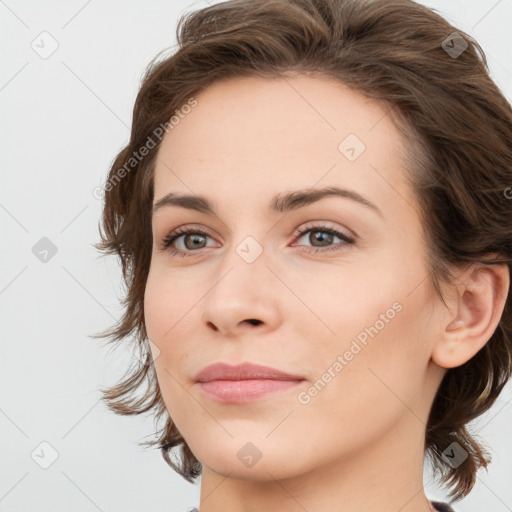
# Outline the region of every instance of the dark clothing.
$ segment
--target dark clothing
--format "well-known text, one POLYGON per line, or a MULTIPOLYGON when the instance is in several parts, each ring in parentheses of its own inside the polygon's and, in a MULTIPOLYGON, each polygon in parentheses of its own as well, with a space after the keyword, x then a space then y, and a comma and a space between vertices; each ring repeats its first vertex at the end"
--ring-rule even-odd
POLYGON ((433 501, 431 502, 434 508, 439 512, 454 512, 453 508, 452 508, 447 504, 433 501))

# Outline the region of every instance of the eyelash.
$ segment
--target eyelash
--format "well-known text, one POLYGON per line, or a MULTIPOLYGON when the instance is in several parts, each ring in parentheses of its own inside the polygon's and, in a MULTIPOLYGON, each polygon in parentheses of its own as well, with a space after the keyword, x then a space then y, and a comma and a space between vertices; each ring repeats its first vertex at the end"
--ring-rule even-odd
MULTIPOLYGON (((324 248, 308 249, 305 251, 311 253, 335 251, 343 250, 343 247, 339 247, 340 243, 346 246, 356 243, 354 239, 335 229, 326 226, 318 225, 313 226, 308 226, 298 230, 294 237, 294 241, 296 241, 302 237, 306 233, 315 231, 325 233, 336 236, 343 241, 339 243, 334 248, 328 247, 324 248)), ((175 249, 170 245, 181 236, 189 234, 197 234, 203 236, 209 237, 209 234, 196 228, 186 226, 177 229, 166 236, 162 241, 161 250, 167 250, 173 255, 185 257, 192 256, 194 252, 199 252, 199 250, 190 250, 186 251, 175 249)))

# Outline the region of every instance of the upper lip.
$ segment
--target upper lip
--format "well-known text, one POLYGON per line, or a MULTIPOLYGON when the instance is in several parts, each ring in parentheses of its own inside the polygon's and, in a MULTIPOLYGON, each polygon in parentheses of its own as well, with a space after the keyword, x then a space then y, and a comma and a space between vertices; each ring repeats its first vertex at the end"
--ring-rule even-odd
POLYGON ((198 373, 195 378, 196 382, 206 382, 214 380, 237 380, 260 379, 285 380, 303 380, 303 377, 291 374, 269 367, 248 363, 244 363, 234 366, 225 363, 219 362, 207 366, 198 373))

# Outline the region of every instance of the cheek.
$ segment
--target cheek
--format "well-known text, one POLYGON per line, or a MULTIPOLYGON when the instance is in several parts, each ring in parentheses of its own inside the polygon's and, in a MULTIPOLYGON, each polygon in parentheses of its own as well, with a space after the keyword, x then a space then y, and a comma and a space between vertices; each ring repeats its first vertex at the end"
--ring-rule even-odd
POLYGON ((162 348, 158 343, 166 329, 170 328, 172 324, 164 325, 165 313, 171 311, 172 305, 168 303, 169 296, 166 292, 162 281, 158 279, 155 272, 150 270, 147 281, 144 296, 144 316, 146 329, 149 339, 158 345, 161 351, 162 348))
POLYGON ((428 315, 425 310, 427 296, 420 288, 413 295, 396 285, 391 294, 384 286, 380 292, 375 288, 371 294, 361 292, 352 294, 352 299, 345 308, 338 309, 337 315, 332 311, 331 322, 338 334, 330 339, 320 348, 315 385, 310 397, 305 395, 305 401, 310 400, 311 411, 306 414, 316 417, 320 416, 336 430, 341 424, 348 436, 362 435, 364 430, 370 436, 394 424, 398 417, 416 409, 420 415, 424 402, 426 372, 430 358, 430 341, 428 315), (368 425, 368 418, 380 419, 368 425))
POLYGON ((176 396, 181 390, 176 378, 182 381, 182 377, 171 378, 176 375, 176 370, 189 355, 187 351, 189 344, 186 337, 181 334, 192 316, 192 311, 187 314, 191 307, 183 299, 183 294, 176 293, 176 286, 169 286, 169 280, 161 274, 151 270, 148 277, 144 297, 144 312, 145 324, 148 337, 157 348, 158 357, 154 361, 155 368, 161 392, 167 405, 169 405, 168 396, 176 396))
POLYGON ((175 274, 171 274, 168 270, 162 269, 160 264, 150 268, 144 295, 144 314, 147 332, 150 339, 159 345, 160 350, 164 351, 169 341, 177 338, 176 333, 180 332, 187 324, 193 313, 192 308, 199 300, 201 296, 199 289, 196 293, 191 293, 191 284, 180 280, 175 274))
POLYGON ((410 426, 420 425, 418 417, 426 420, 422 397, 425 391, 424 374, 428 357, 424 357, 417 349, 417 342, 411 338, 411 317, 404 303, 404 308, 378 332, 369 330, 366 345, 354 338, 341 340, 322 347, 320 359, 314 359, 318 371, 316 377, 298 398, 294 415, 294 428, 282 430, 283 436, 305 436, 325 441, 319 442, 308 456, 315 457, 321 454, 334 457, 348 451, 358 451, 386 436, 403 420, 408 427, 401 432, 411 431, 410 426))
POLYGON ((299 291, 310 299, 310 304, 322 321, 297 316, 303 340, 318 340, 310 352, 314 386, 303 397, 308 404, 304 413, 313 417, 321 416, 334 425, 340 422, 356 432, 368 417, 390 418, 407 410, 406 404, 412 404, 420 400, 424 391, 425 377, 430 356, 433 327, 430 322, 428 306, 432 299, 430 288, 423 281, 425 273, 419 262, 408 263, 396 257, 360 274, 353 272, 332 280, 326 294, 326 281, 310 281, 299 291))
POLYGON ((364 345, 376 336, 381 337, 381 333, 389 330, 389 326, 396 322, 400 314, 399 310, 403 310, 402 302, 404 298, 399 276, 391 269, 376 265, 357 268, 332 268, 323 273, 318 271, 313 279, 294 279, 293 284, 294 293, 306 304, 309 311, 298 301, 293 301, 294 309, 287 311, 295 323, 300 325, 304 340, 316 340, 320 338, 322 342, 314 345, 315 350, 343 351, 348 349, 352 340, 357 339, 364 345))
POLYGON ((155 272, 151 270, 147 280, 144 298, 144 315, 147 334, 152 343, 158 348, 158 357, 153 359, 159 389, 169 415, 174 419, 180 415, 181 409, 178 405, 185 402, 187 398, 183 389, 180 385, 181 377, 176 374, 175 368, 181 361, 187 357, 186 344, 174 333, 181 324, 179 320, 183 315, 175 290, 171 292, 166 280, 155 272))

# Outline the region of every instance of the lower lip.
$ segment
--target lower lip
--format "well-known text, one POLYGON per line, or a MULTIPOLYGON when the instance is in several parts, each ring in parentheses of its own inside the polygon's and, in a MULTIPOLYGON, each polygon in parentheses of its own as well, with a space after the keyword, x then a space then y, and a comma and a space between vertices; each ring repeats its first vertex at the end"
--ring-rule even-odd
POLYGON ((255 380, 217 380, 199 383, 200 387, 206 395, 217 401, 231 403, 245 403, 255 401, 271 394, 288 390, 299 385, 302 381, 260 379, 255 380))

